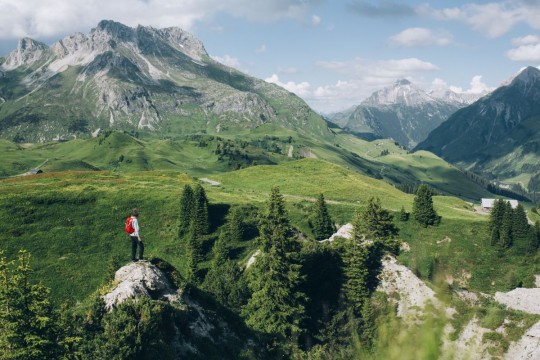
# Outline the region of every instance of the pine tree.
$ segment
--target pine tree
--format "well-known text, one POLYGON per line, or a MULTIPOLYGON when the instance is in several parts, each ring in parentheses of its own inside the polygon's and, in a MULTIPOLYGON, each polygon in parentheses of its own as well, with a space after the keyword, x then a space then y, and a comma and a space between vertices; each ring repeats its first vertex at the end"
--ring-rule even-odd
POLYGON ((404 222, 409 220, 409 213, 407 213, 403 205, 400 211, 400 220, 404 222))
POLYGON ((273 187, 267 208, 260 218, 259 228, 260 236, 260 242, 264 250, 250 269, 249 287, 252 291, 252 295, 242 312, 246 319, 246 323, 255 330, 271 335, 275 343, 285 340, 294 343, 300 332, 300 323, 304 316, 305 311, 304 306, 305 296, 298 288, 301 281, 300 270, 301 266, 295 262, 290 252, 295 247, 286 212, 284 206, 284 200, 277 187, 273 187))
POLYGON ((321 240, 329 238, 334 232, 334 227, 333 222, 328 211, 324 196, 322 192, 317 199, 314 208, 314 214, 312 219, 313 231, 316 240, 321 240))
POLYGON ((364 303, 369 296, 368 281, 369 275, 369 271, 367 267, 368 255, 368 246, 360 243, 354 238, 346 243, 343 259, 345 267, 344 270, 344 280, 343 290, 347 303, 352 309, 356 316, 361 316, 361 313, 364 303))
POLYGON ((492 233, 495 228, 497 231, 495 232, 499 233, 502 222, 504 216, 505 208, 505 204, 506 202, 502 199, 500 198, 495 200, 492 208, 490 212, 490 216, 489 227, 490 232, 492 233))
POLYGON ((512 246, 513 234, 512 223, 513 225, 513 211, 509 202, 506 202, 505 205, 504 214, 502 220, 500 231, 499 250, 504 251, 512 246))
POLYGON ((440 219, 433 207, 433 199, 432 201, 433 192, 427 184, 423 184, 418 187, 413 203, 413 215, 416 221, 420 223, 422 226, 426 227, 430 225, 436 225, 439 223, 440 219))
POLYGON ((230 243, 237 243, 243 241, 244 231, 244 225, 241 216, 240 210, 237 208, 233 208, 230 213, 229 218, 227 222, 227 232, 228 238, 230 243))
POLYGON ((29 264, 30 256, 26 251, 19 251, 16 267, 14 262, 8 262, 0 251, 0 356, 4 359, 34 359, 57 358, 61 350, 58 345, 60 332, 55 321, 56 317, 49 299, 49 290, 41 285, 31 284, 30 279, 31 269, 29 264))
MULTIPOLYGON (((270 197, 265 210, 259 217, 259 241, 263 252, 269 252, 271 246, 278 242, 284 242, 285 246, 293 244, 290 240, 292 233, 286 211, 283 197, 280 193, 278 187, 273 187, 271 191, 270 197)), ((287 249, 288 252, 291 249, 287 249)))
POLYGON ((179 236, 181 236, 188 232, 190 227, 192 216, 194 197, 193 189, 189 185, 185 185, 182 194, 180 202, 180 219, 179 236))
POLYGON ((203 235, 209 233, 209 225, 208 204, 208 200, 204 188, 199 184, 195 187, 193 198, 192 217, 191 222, 196 223, 195 228, 201 233, 197 235, 203 235))
POLYGON ((512 210, 512 236, 514 245, 523 253, 526 252, 527 245, 527 241, 529 236, 530 225, 528 223, 528 219, 524 208, 520 203, 516 208, 512 210))
POLYGON ((356 223, 354 224, 354 230, 358 235, 362 235, 367 238, 373 240, 378 239, 382 240, 386 239, 390 239, 396 236, 399 231, 393 222, 393 217, 388 210, 382 208, 381 203, 379 198, 371 197, 368 201, 367 207, 360 215, 356 217, 356 223))
POLYGON ((202 260, 202 231, 200 228, 200 223, 195 221, 191 223, 189 234, 188 243, 188 280, 196 284, 200 281, 199 269, 199 265, 202 260))

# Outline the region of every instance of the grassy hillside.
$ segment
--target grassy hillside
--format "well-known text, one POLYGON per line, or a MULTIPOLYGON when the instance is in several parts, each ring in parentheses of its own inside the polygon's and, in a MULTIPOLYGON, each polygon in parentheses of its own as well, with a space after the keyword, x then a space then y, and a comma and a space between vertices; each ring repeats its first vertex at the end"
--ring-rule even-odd
MULTIPOLYGON (((185 272, 185 239, 178 239, 179 198, 184 184, 194 184, 196 180, 184 173, 161 171, 119 173, 99 170, 98 172, 61 172, 0 180, 0 206, 7 211, 0 212, 0 243, 10 258, 22 247, 32 252, 35 277, 53 289, 54 296, 58 299, 73 297, 80 299, 92 292, 106 277, 108 265, 116 255, 125 261, 129 260, 129 242, 123 230, 123 223, 131 208, 138 206, 141 210, 142 233, 146 243, 148 256, 158 256, 185 272)), ((252 240, 256 235, 255 210, 266 201, 270 187, 278 185, 285 196, 293 224, 311 238, 307 221, 313 200, 320 192, 324 193, 335 221, 342 224, 350 221, 352 214, 362 208, 370 196, 379 196, 385 207, 397 212, 403 205, 410 212, 413 197, 400 191, 385 183, 320 160, 306 159, 275 166, 260 166, 218 175, 211 178, 222 182, 220 186, 205 185, 210 200, 213 232, 204 244, 205 252, 209 250, 228 211, 233 206, 242 207, 249 230, 244 241, 239 244, 231 244, 238 261, 245 261, 256 247, 252 240)), ((525 282, 534 267, 510 255, 503 266, 493 266, 501 261, 483 239, 486 217, 473 213, 467 203, 453 197, 435 197, 435 208, 443 218, 441 227, 422 229, 411 221, 397 224, 401 229, 400 236, 411 245, 412 252, 402 254, 402 258, 426 278, 434 260, 455 277, 465 270, 473 275, 468 284, 472 289, 486 291, 508 288, 509 282, 503 279, 511 271, 525 282), (450 242, 436 243, 447 237, 452 238, 450 242), (498 279, 492 284, 491 278, 498 279)))
POLYGON ((91 139, 39 144, 16 144, 6 141, 0 141, 0 148, 4 155, 0 165, 0 176, 18 175, 38 166, 44 171, 102 170, 121 171, 170 170, 182 171, 197 176, 203 176, 255 165, 284 163, 299 158, 319 158, 397 186, 413 187, 424 182, 429 184, 442 194, 450 194, 477 201, 481 197, 489 196, 488 192, 465 176, 462 172, 439 158, 427 152, 409 153, 389 140, 365 141, 346 133, 336 133, 332 142, 322 138, 307 137, 288 129, 271 124, 264 124, 248 135, 242 136, 220 135, 179 135, 173 138, 161 138, 144 134, 109 131, 91 139))

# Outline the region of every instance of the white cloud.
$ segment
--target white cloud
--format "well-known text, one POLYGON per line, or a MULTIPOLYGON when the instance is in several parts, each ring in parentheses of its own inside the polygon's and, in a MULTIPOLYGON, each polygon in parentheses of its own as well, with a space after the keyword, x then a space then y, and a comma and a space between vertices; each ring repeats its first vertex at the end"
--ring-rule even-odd
POLYGON ((160 27, 178 26, 190 31, 198 21, 210 18, 221 12, 237 17, 257 22, 270 22, 282 19, 293 19, 299 22, 303 21, 305 14, 320 0, 233 0, 229 1, 213 0, 179 0, 172 2, 168 0, 146 0, 142 1, 126 0, 96 0, 92 1, 82 0, 0 0, 0 39, 7 39, 19 38, 25 36, 40 38, 65 35, 77 31, 84 31, 96 25, 101 19, 113 19, 130 26, 135 26, 139 24, 160 27))
POLYGON ((406 29, 399 33, 393 36, 389 39, 392 44, 405 47, 423 47, 435 45, 440 46, 450 45, 453 41, 453 36, 449 33, 445 31, 441 31, 435 32, 426 28, 419 28, 415 27, 406 29))
POLYGON ((535 62, 540 61, 540 43, 532 45, 523 45, 511 50, 507 51, 508 58, 514 61, 535 62))
POLYGON ((333 84, 325 84, 314 86, 308 82, 284 82, 275 74, 265 80, 277 84, 301 97, 316 110, 328 113, 342 110, 358 104, 373 92, 393 83, 398 79, 407 78, 411 79, 420 74, 438 69, 437 65, 414 58, 377 61, 370 61, 362 59, 356 59, 348 61, 318 61, 317 66, 338 73, 349 80, 339 80, 333 84))
POLYGON ((312 25, 317 26, 321 23, 321 18, 318 16, 314 14, 315 15, 312 15, 311 21, 312 25))
POLYGON ((258 54, 260 54, 265 53, 267 49, 265 44, 263 44, 254 51, 258 54))
POLYGON ((513 49, 508 50, 506 54, 508 58, 514 61, 532 62, 536 62, 540 61, 540 35, 528 35, 526 36, 520 37, 512 39, 512 44, 517 47, 513 49))
POLYGON ((308 97, 311 93, 311 85, 307 82, 296 83, 291 81, 284 83, 279 79, 278 75, 274 74, 270 77, 265 79, 265 81, 276 84, 297 95, 300 97, 308 97))
POLYGON ((492 91, 494 88, 488 86, 482 82, 482 75, 474 75, 469 84, 469 88, 465 90, 461 87, 450 85, 445 81, 439 78, 436 78, 432 81, 431 86, 432 89, 441 89, 446 90, 444 89, 450 90, 457 93, 470 94, 483 94, 487 92, 492 91))
POLYGON ((515 38, 512 39, 512 44, 515 46, 519 46, 535 44, 540 44, 540 35, 526 35, 526 36, 515 38))
POLYGON ((461 21, 469 25, 474 29, 483 33, 490 37, 497 37, 507 33, 511 29, 520 23, 524 23, 535 29, 540 29, 540 7, 538 1, 524 0, 508 0, 504 1, 481 4, 474 3, 466 4, 460 7, 436 9, 428 5, 423 5, 417 8, 417 14, 426 16, 441 20, 461 21))
POLYGON ((238 69, 240 69, 241 65, 240 61, 236 58, 232 57, 229 55, 228 55, 221 56, 211 56, 214 60, 219 62, 224 65, 238 69))

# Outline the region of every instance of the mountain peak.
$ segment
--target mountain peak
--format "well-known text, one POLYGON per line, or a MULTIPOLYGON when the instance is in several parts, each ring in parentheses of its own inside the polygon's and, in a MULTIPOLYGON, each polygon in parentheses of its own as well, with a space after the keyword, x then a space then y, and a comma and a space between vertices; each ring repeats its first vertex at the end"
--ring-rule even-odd
POLYGON ((43 52, 49 49, 47 45, 43 43, 27 37, 24 37, 18 41, 17 47, 14 51, 9 54, 5 62, 2 66, 5 70, 10 70, 22 65, 28 66, 40 59, 43 52))
POLYGON ((397 80, 394 84, 394 86, 403 86, 412 85, 412 84, 409 80, 405 79, 399 79, 401 80, 397 80))
POLYGON ((537 67, 529 66, 524 69, 513 79, 512 83, 513 83, 517 81, 521 81, 528 82, 535 81, 540 78, 540 71, 537 67))

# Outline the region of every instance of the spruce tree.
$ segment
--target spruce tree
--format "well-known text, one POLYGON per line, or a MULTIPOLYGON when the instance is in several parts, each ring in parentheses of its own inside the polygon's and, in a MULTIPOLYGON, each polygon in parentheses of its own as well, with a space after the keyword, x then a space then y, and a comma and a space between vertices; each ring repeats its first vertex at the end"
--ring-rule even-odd
POLYGON ((314 213, 312 219, 313 232, 316 240, 321 240, 329 238, 334 232, 334 227, 333 222, 330 216, 325 200, 324 196, 321 192, 314 206, 314 213))
POLYGON ((368 255, 368 248, 367 244, 361 244, 354 239, 347 242, 343 256, 344 268, 344 278, 343 291, 347 304, 352 310, 355 316, 361 316, 361 311, 365 301, 369 298, 368 280, 369 276, 369 271, 367 267, 368 255))
POLYGON ((513 211, 509 202, 506 202, 504 206, 505 206, 504 213, 501 224, 500 231, 499 250, 503 251, 511 247, 513 240, 513 231, 512 227, 513 221, 513 211))
POLYGON ((418 187, 413 203, 413 215, 416 221, 420 223, 422 226, 426 227, 430 225, 437 225, 440 219, 435 210, 433 206, 433 199, 432 201, 433 192, 427 184, 423 184, 418 187))
POLYGON ((381 203, 379 198, 371 197, 368 201, 367 207, 360 215, 357 219, 354 225, 354 230, 358 235, 362 235, 367 238, 373 240, 377 239, 384 240, 393 238, 399 232, 393 221, 393 215, 386 209, 382 208, 381 203))
POLYGON ((180 219, 179 236, 181 236, 188 232, 190 227, 192 217, 192 213, 194 200, 194 195, 193 190, 190 185, 185 185, 181 195, 180 204, 180 219))
POLYGON ((196 223, 195 228, 200 231, 200 235, 208 234, 209 230, 208 200, 204 189, 201 184, 197 184, 195 188, 193 198, 192 217, 191 222, 196 223))
POLYGON ((191 223, 188 240, 188 245, 187 249, 188 253, 188 280, 196 284, 200 282, 199 265, 202 260, 202 231, 199 223, 195 221, 191 223))
POLYGON ((523 206, 520 203, 516 208, 512 210, 512 236, 514 245, 523 253, 526 251, 527 246, 527 242, 529 235, 530 226, 528 223, 527 215, 523 206))
POLYGON ((228 238, 230 243, 237 243, 243 241, 244 231, 244 226, 239 208, 236 207, 231 210, 229 218, 227 222, 227 232, 228 238))
POLYGON ((499 198, 494 201, 493 206, 490 212, 489 229, 492 234, 494 229, 496 229, 498 234, 500 232, 500 228, 502 224, 503 216, 504 218, 505 206, 506 202, 503 199, 499 198))
POLYGON ((255 330, 271 335, 275 344, 286 340, 290 343, 294 343, 300 332, 300 323, 304 316, 305 311, 304 307, 305 295, 298 289, 301 281, 300 270, 301 266, 296 262, 290 252, 295 248, 294 242, 283 200, 278 188, 274 187, 271 192, 270 198, 266 210, 262 213, 259 224, 260 240, 263 250, 250 270, 249 286, 252 291, 252 295, 242 312, 246 319, 246 323, 255 330))
POLYGON ((404 222, 407 221, 408 221, 409 215, 409 213, 407 213, 403 205, 400 211, 400 220, 404 222))
POLYGON ((40 359, 57 358, 60 354, 60 349, 58 344, 60 332, 56 323, 57 318, 49 299, 49 290, 42 285, 32 284, 30 280, 31 268, 29 264, 30 256, 26 251, 19 251, 17 263, 7 261, 2 252, 0 252, 0 357, 4 359, 40 359))

